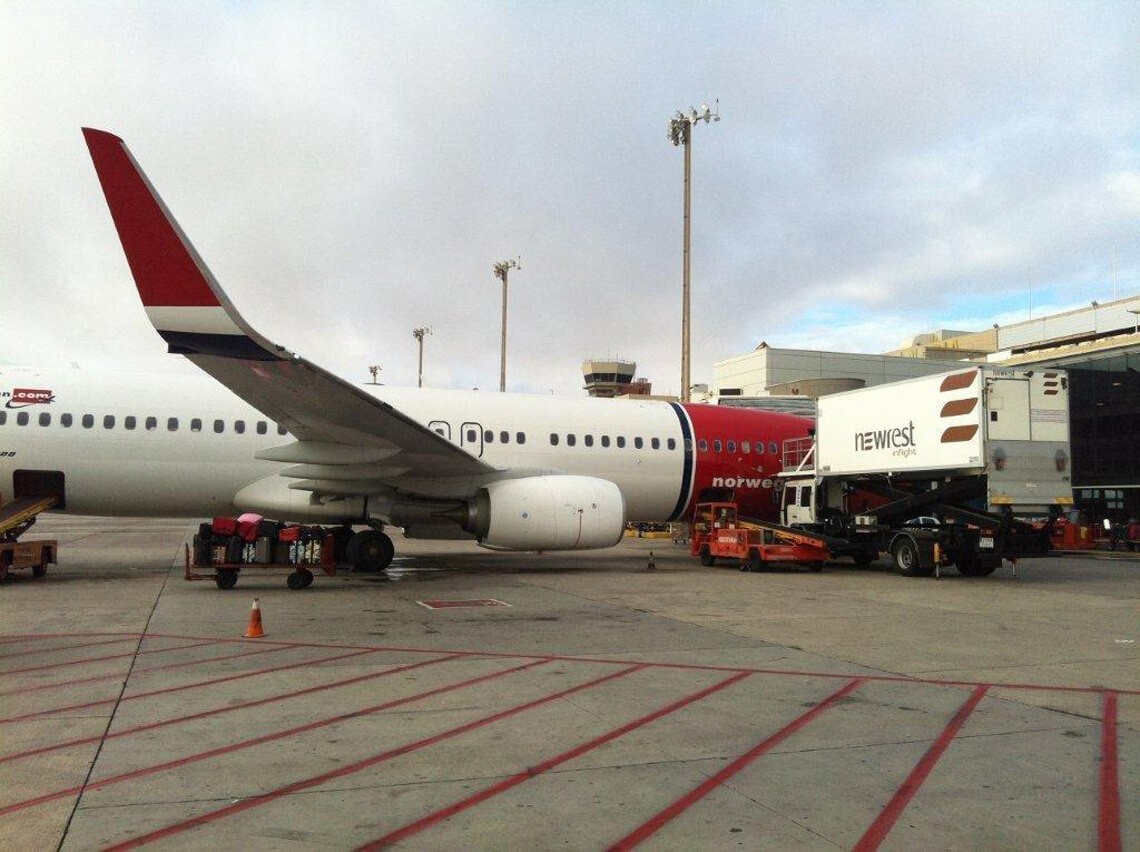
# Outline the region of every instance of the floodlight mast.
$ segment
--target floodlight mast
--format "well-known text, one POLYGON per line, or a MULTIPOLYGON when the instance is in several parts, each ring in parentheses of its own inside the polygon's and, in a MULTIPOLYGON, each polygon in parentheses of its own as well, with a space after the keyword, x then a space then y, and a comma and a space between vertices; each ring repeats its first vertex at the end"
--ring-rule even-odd
POLYGON ((511 259, 495 263, 493 268, 495 277, 502 282, 502 317, 500 385, 500 392, 506 392, 506 359, 507 325, 508 278, 510 269, 521 269, 520 259, 511 259))
POLYGON ((688 114, 678 111, 668 124, 668 137, 674 146, 682 146, 684 150, 684 202, 683 225, 683 282, 682 305, 681 402, 689 402, 691 397, 690 358, 690 251, 691 237, 690 220, 691 198, 691 141, 692 127, 701 121, 708 123, 720 122, 718 99, 713 110, 703 103, 699 111, 691 106, 688 114))
POLYGON ((412 334, 418 345, 418 382, 417 387, 423 388, 423 343, 425 335, 429 335, 433 332, 430 327, 420 327, 413 330, 412 334))

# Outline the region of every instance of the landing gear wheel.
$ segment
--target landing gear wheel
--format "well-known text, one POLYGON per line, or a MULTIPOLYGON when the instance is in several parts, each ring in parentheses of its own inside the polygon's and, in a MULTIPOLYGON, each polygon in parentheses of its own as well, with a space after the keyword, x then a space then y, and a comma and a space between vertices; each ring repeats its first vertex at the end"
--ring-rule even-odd
POLYGON ((287 580, 287 585, 289 589, 294 590, 305 588, 312 584, 313 580, 313 576, 312 572, 306 569, 300 569, 288 575, 287 580))
POLYGON ((390 538, 380 530, 370 529, 355 534, 348 544, 346 552, 347 561, 352 564, 353 570, 366 573, 377 573, 385 570, 392 561, 394 554, 394 546, 390 538))
POLYGON ((914 542, 909 539, 901 539, 893 546, 892 553, 897 573, 909 577, 920 576, 930 573, 928 569, 923 569, 920 565, 918 550, 914 542))
POLYGON ((707 567, 715 564, 715 558, 711 553, 707 545, 702 545, 699 554, 699 558, 700 564, 707 567))
POLYGON ((232 589, 237 584, 237 572, 233 570, 218 570, 215 574, 215 582, 218 588, 224 590, 232 589))

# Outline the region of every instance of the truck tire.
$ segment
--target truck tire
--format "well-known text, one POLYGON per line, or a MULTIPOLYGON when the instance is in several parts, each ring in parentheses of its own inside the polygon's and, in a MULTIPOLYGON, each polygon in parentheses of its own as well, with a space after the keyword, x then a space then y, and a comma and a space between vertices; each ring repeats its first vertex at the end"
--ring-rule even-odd
POLYGON ((912 539, 904 537, 897 540, 892 547, 892 554, 896 571, 900 575, 909 577, 929 575, 931 569, 921 567, 918 548, 912 539))
POLYGON ((747 562, 745 563, 749 572, 760 573, 764 568, 764 562, 759 551, 757 550, 751 550, 747 562))
POLYGON ((954 563, 959 574, 965 577, 983 577, 988 576, 994 572, 998 566, 996 560, 983 560, 976 554, 971 554, 967 556, 961 554, 954 563))
POLYGON ((708 545, 702 545, 699 554, 699 560, 701 565, 707 567, 715 564, 715 558, 711 553, 708 545))

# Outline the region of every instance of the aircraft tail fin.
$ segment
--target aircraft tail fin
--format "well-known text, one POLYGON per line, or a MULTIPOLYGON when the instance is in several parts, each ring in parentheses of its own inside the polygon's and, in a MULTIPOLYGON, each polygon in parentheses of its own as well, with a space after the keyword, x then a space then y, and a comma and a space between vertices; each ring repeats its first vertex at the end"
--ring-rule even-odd
POLYGON ((83 133, 141 299, 152 324, 168 344, 170 353, 189 355, 211 355, 252 360, 277 360, 290 355, 255 332, 237 312, 120 138, 105 131, 83 128, 83 133))

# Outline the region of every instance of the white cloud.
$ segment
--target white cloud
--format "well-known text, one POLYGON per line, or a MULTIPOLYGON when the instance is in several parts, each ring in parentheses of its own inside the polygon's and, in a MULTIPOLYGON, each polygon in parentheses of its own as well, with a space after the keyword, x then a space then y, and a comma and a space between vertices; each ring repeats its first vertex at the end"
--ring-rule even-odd
POLYGON ((0 78, 5 81, 5 133, 0 138, 0 304, 10 330, 0 342, 2 360, 164 366, 169 361, 140 310, 78 131, 87 123, 122 135, 240 309, 266 335, 351 378, 365 379, 369 364, 383 364, 388 383, 415 382, 414 326, 435 327, 424 348, 428 383, 493 388, 498 385, 499 287, 490 272, 494 261, 522 254, 524 268, 512 279, 508 374, 514 388, 579 393, 581 359, 614 350, 635 359, 659 390, 678 388, 681 261, 681 155, 664 137, 672 111, 719 96, 723 122, 695 130, 693 194, 694 378, 709 378, 713 362, 768 340, 772 345, 883 350, 918 332, 1013 309, 1032 279, 1036 302, 1081 303, 1104 295, 1114 245, 1120 291, 1140 290, 1138 101, 1140 12, 1128 4, 684 4, 219 3, 0 4, 0 78))

